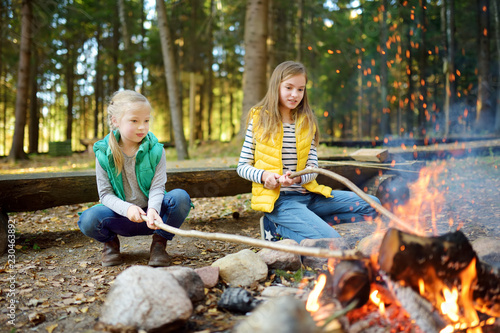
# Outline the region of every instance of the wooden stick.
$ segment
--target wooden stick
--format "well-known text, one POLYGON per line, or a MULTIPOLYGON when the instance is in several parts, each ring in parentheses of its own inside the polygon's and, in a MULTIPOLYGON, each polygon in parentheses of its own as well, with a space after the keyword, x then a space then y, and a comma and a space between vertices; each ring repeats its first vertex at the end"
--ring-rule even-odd
MULTIPOLYGON (((288 245, 274 242, 266 241, 244 236, 222 233, 211 233, 194 230, 184 230, 155 221, 155 225, 159 228, 173 234, 185 237, 194 237, 204 239, 228 242, 244 244, 252 246, 287 252, 307 256, 311 256, 329 258, 334 258, 358 260, 369 259, 357 250, 332 250, 314 247, 307 247, 296 245, 288 245)), ((146 215, 142 215, 144 222, 148 221, 146 215)))
POLYGON ((384 215, 397 225, 400 229, 414 234, 415 230, 411 229, 405 222, 375 201, 352 182, 346 178, 334 172, 327 170, 319 168, 306 168, 302 170, 291 174, 290 174, 289 178, 295 178, 295 177, 310 173, 316 173, 324 175, 329 177, 343 184, 357 194, 364 200, 372 206, 375 210, 384 215))
MULTIPOLYGON (((221 233, 210 233, 193 230, 184 230, 177 228, 155 221, 155 225, 159 228, 173 234, 185 237, 194 237, 198 238, 244 244, 252 246, 287 252, 302 255, 329 258, 335 258, 349 260, 365 260, 369 259, 360 252, 356 250, 331 250, 322 248, 306 247, 295 245, 288 245, 267 241, 260 240, 249 237, 237 235, 221 233)), ((338 181, 345 185, 367 202, 380 213, 385 215, 397 224, 402 229, 409 232, 414 232, 400 219, 375 201, 367 195, 353 183, 344 177, 331 171, 319 168, 308 168, 291 174, 290 179, 308 173, 319 173, 338 181)), ((147 217, 143 214, 143 220, 147 222, 147 217)))

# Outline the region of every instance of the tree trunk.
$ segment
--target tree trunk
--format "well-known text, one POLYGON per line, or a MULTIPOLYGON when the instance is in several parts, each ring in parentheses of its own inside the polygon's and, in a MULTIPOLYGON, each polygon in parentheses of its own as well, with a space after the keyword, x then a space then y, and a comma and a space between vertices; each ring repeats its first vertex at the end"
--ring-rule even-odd
MULTIPOLYGON (((95 91, 94 120, 94 137, 97 138, 99 137, 99 108, 101 101, 100 97, 102 93, 102 79, 100 62, 101 30, 101 24, 97 23, 96 40, 96 48, 97 52, 95 58, 96 67, 95 86, 95 91)), ((105 129, 103 127, 103 133, 105 133, 105 129)))
POLYGON ((444 67, 444 73, 446 78, 445 105, 445 136, 450 135, 450 126, 451 122, 450 117, 450 113, 454 107, 455 103, 455 97, 457 94, 455 70, 455 11, 454 0, 447 0, 444 2, 445 10, 446 33, 447 61, 446 60, 447 67, 444 67))
POLYGON ((296 44, 296 49, 297 55, 296 57, 297 61, 301 62, 302 60, 302 55, 304 27, 304 0, 298 0, 297 25, 298 25, 297 29, 296 44))
POLYGON ((198 142, 202 142, 204 140, 203 121, 203 113, 205 101, 205 86, 206 86, 203 81, 202 82, 203 78, 204 77, 200 76, 201 82, 198 89, 198 97, 199 95, 198 104, 198 115, 199 115, 196 120, 196 124, 195 128, 196 134, 195 138, 198 142))
POLYGON ((425 137, 427 133, 426 132, 427 98, 426 78, 427 64, 427 54, 426 37, 427 21, 426 16, 427 0, 420 0, 420 32, 421 34, 419 50, 419 75, 420 79, 419 86, 419 96, 418 119, 419 132, 421 136, 425 137))
POLYGON ((267 24, 268 12, 268 0, 248 0, 246 10, 244 40, 245 50, 244 61, 243 88, 242 118, 239 135, 242 139, 246 130, 246 117, 251 107, 265 96, 267 85, 266 71, 267 57, 267 47, 266 43, 268 34, 267 24))
POLYGON ((66 40, 66 44, 68 51, 67 55, 66 72, 65 78, 66 82, 67 107, 66 108, 66 140, 72 140, 73 109, 74 99, 74 84, 75 68, 75 64, 76 56, 75 47, 70 40, 66 40))
MULTIPOLYGON (((144 54, 145 46, 146 42, 146 35, 145 24, 146 20, 145 13, 145 0, 141 0, 140 5, 141 3, 141 37, 140 50, 140 54, 144 54)), ((140 76, 141 85, 141 89, 140 90, 143 95, 145 95, 145 71, 144 58, 141 56, 139 60, 141 65, 142 70, 140 76)))
POLYGON ((491 102, 490 98, 491 92, 491 88, 489 80, 490 55, 489 48, 490 35, 489 22, 489 0, 478 0, 478 20, 479 26, 478 37, 478 90, 476 122, 476 129, 479 131, 483 130, 490 131, 492 130, 494 122, 491 102))
POLYGON ((208 102, 207 109, 207 136, 209 140, 211 139, 212 129, 212 116, 214 97, 214 92, 213 94, 214 86, 214 74, 212 66, 214 62, 213 52, 210 51, 213 50, 214 39, 213 41, 213 21, 215 17, 215 7, 214 0, 210 0, 210 13, 211 17, 210 23, 208 27, 208 48, 209 52, 207 52, 208 63, 207 74, 208 79, 207 80, 208 102))
POLYGON ((182 110, 180 98, 179 88, 177 80, 178 76, 175 61, 173 49, 173 43, 169 28, 164 0, 156 0, 156 4, 158 17, 158 22, 162 48, 163 60, 165 68, 165 74, 167 85, 172 123, 173 127, 175 143, 178 160, 184 160, 189 158, 184 131, 182 115, 182 110))
MULTIPOLYGON (((118 8, 115 8, 115 13, 112 24, 113 24, 112 29, 113 33, 112 38, 112 45, 111 56, 113 65, 111 70, 112 72, 112 91, 114 92, 118 91, 119 87, 119 76, 120 78, 119 69, 119 61, 118 56, 119 52, 119 27, 120 25, 118 12, 118 8)), ((98 22, 98 32, 97 36, 100 36, 99 30, 100 32, 100 25, 98 22)), ((99 41, 100 40, 96 38, 99 41)))
POLYGON ((196 72, 190 72, 189 79, 189 84, 190 82, 189 89, 189 146, 193 148, 195 144, 196 130, 196 72))
MULTIPOLYGON (((495 32, 495 42, 497 53, 497 66, 498 72, 497 74, 500 81, 500 26, 499 9, 497 1, 493 1, 492 4, 493 17, 495 32)), ((496 113, 494 129, 495 133, 500 134, 500 83, 497 87, 496 113)))
POLYGON ((31 87, 30 94, 29 117, 28 132, 29 130, 29 139, 28 152, 31 154, 38 154, 39 134, 39 121, 38 100, 37 96, 38 88, 37 76, 38 62, 38 55, 35 48, 34 49, 33 65, 31 69, 30 83, 31 87))
POLYGON ((135 90, 134 66, 133 61, 131 58, 132 51, 130 45, 130 36, 128 30, 128 24, 126 18, 126 9, 124 0, 118 0, 119 18, 120 18, 121 32, 124 49, 122 54, 124 55, 124 70, 125 88, 128 89, 135 90))
MULTIPOLYGON (((411 42, 412 34, 412 29, 408 23, 414 21, 410 18, 409 21, 407 15, 405 15, 405 22, 408 27, 406 33, 407 41, 405 49, 406 49, 406 70, 408 86, 407 95, 406 124, 408 136, 412 137, 414 134, 414 96, 413 92, 414 90, 414 86, 412 76, 412 45, 412 40, 411 42)), ((410 16, 412 15, 410 12, 410 16)))
POLYGON ((380 48, 381 52, 380 57, 380 94, 382 110, 381 115, 381 124, 380 133, 382 138, 390 134, 391 134, 390 123, 390 110, 389 105, 387 99, 388 91, 387 84, 388 80, 387 59, 387 44, 386 44, 388 37, 387 18, 388 2, 387 0, 383 0, 382 5, 380 25, 381 31, 380 48))
POLYGON ((32 33, 31 31, 32 17, 32 0, 22 0, 21 19, 20 54, 18 72, 17 89, 15 109, 15 124, 13 140, 11 150, 9 156, 9 160, 14 161, 22 159, 27 159, 27 155, 24 151, 24 139, 27 114, 27 105, 29 90, 30 60, 32 33))

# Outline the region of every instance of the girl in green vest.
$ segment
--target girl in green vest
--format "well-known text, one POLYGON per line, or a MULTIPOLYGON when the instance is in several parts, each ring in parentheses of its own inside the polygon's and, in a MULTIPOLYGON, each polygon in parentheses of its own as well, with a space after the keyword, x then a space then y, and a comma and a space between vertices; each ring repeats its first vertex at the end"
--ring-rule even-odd
POLYGON ((102 266, 111 266, 121 264, 123 260, 120 254, 120 244, 118 235, 127 237, 141 235, 153 235, 148 264, 152 266, 169 266, 170 258, 166 251, 167 240, 171 240, 174 235, 157 228, 154 222, 159 221, 179 229, 190 211, 191 203, 189 195, 182 188, 165 192, 165 184, 167 180, 165 152, 163 146, 149 130, 149 125, 151 118, 151 106, 144 96, 132 90, 115 92, 108 106, 108 123, 111 131, 104 139, 95 143, 93 149, 96 156, 96 175, 100 204, 87 209, 81 214, 78 224, 84 234, 104 244, 102 255, 102 266))
MULTIPOLYGON (((336 238, 340 236, 330 224, 371 219, 377 214, 372 207, 353 192, 333 190, 329 187, 318 184, 315 179, 318 174, 308 174, 294 178, 288 177, 292 172, 299 171, 307 167, 318 167, 316 146, 319 141, 317 121, 309 104, 306 91, 307 77, 305 67, 300 63, 288 61, 277 66, 271 76, 267 93, 263 99, 250 110, 247 121, 248 125, 237 169, 238 175, 253 182, 252 191, 251 208, 265 213, 261 220, 261 235, 263 239, 275 241, 281 238, 294 239, 299 243, 304 239, 336 238)), ((373 200, 380 202, 377 198, 372 196, 373 200)))

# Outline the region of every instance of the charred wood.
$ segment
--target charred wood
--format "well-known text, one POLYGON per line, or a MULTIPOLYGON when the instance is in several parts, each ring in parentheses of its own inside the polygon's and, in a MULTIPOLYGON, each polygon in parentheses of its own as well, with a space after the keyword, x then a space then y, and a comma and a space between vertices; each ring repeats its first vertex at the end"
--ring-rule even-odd
POLYGON ((381 276, 396 300, 406 311, 423 332, 429 333, 440 332, 447 324, 431 303, 422 297, 410 287, 401 285, 399 282, 395 282, 383 274, 381 276))
MULTIPOLYGON (((490 316, 500 317, 500 275, 498 270, 480 261, 466 237, 460 230, 437 237, 424 237, 411 234, 395 229, 389 229, 384 238, 380 247, 379 260, 380 269, 385 272, 395 281, 404 281, 405 285, 409 286, 415 290, 419 290, 419 284, 423 281, 426 287, 438 289, 437 278, 449 287, 461 287, 460 275, 474 260, 477 277, 472 284, 472 299, 476 310, 490 316)), ((437 290, 430 294, 436 294, 437 290)))
POLYGON ((372 280, 372 271, 368 260, 341 260, 335 267, 332 280, 333 286, 333 292, 335 296, 341 303, 343 307, 345 307, 355 301, 357 308, 361 307, 369 300, 372 280))

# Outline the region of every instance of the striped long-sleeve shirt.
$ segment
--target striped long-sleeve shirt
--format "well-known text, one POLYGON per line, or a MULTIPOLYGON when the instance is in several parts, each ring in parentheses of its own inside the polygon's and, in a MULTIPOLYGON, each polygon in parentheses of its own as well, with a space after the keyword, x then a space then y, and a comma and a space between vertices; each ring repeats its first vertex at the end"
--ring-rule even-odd
MULTIPOLYGON (((256 142, 253 132, 253 125, 251 120, 247 129, 244 142, 238 163, 237 172, 239 176, 253 182, 262 184, 262 175, 265 170, 255 168, 254 165, 255 148, 256 142)), ((295 124, 289 124, 283 123, 284 133, 282 149, 283 174, 288 171, 295 172, 297 165, 297 152, 296 147, 295 124)), ((288 187, 281 187, 280 191, 292 191, 307 192, 301 185, 305 184, 313 180, 317 177, 316 173, 301 175, 301 182, 288 187)), ((313 139, 307 160, 306 167, 318 167, 318 161, 317 152, 313 139)))

